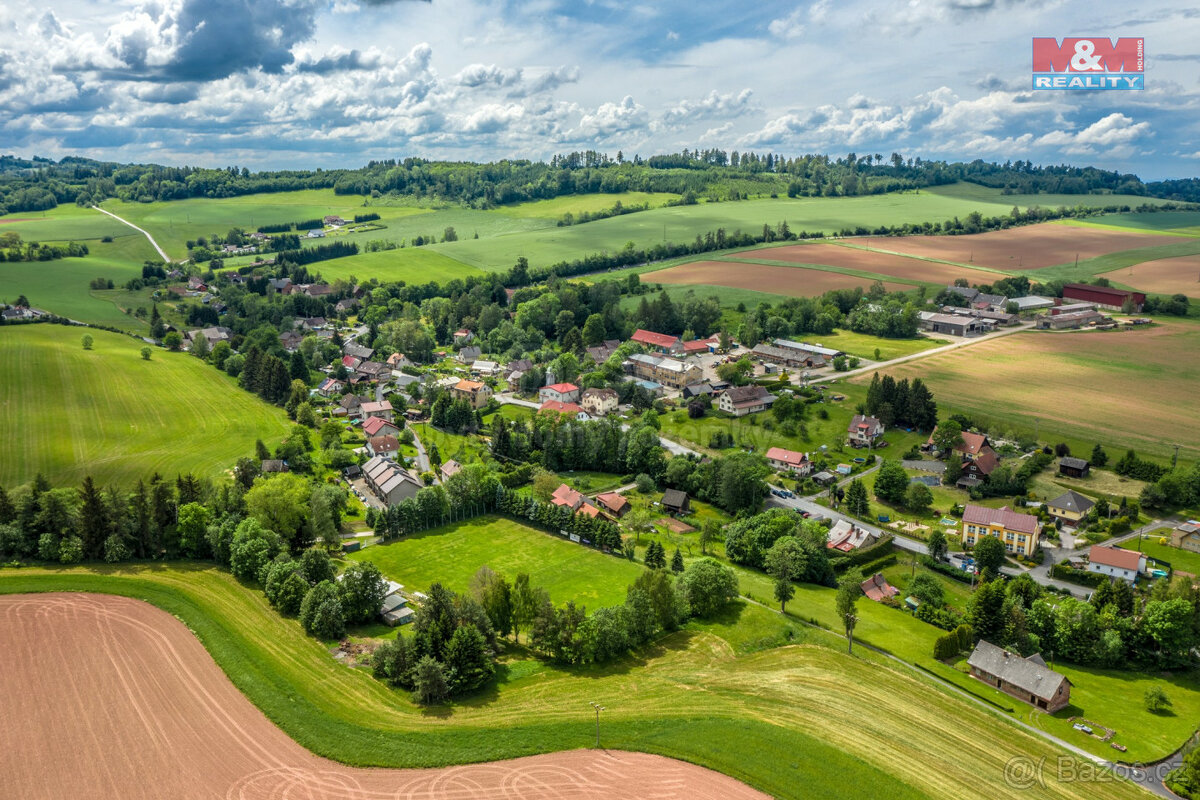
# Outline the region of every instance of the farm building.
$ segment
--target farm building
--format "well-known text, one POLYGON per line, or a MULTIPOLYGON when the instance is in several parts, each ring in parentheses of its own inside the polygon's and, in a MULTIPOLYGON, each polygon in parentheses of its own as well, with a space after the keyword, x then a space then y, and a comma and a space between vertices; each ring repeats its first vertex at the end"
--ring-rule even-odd
POLYGON ((889 584, 881 573, 876 573, 870 578, 861 582, 860 587, 865 595, 870 599, 877 602, 893 597, 899 594, 899 589, 889 584))
POLYGON ((1108 319, 1097 310, 1087 310, 1063 314, 1039 316, 1035 322, 1038 329, 1058 330, 1075 329, 1100 324, 1108 319))
POLYGON ((793 451, 778 447, 770 447, 765 455, 769 467, 776 471, 789 471, 802 476, 808 475, 811 471, 812 464, 805 453, 793 451))
POLYGON ((690 508, 690 502, 687 493, 679 490, 669 489, 664 492, 661 502, 663 507, 668 513, 675 514, 684 514, 689 512, 690 508))
POLYGON ((1171 534, 1171 546, 1192 552, 1200 553, 1200 523, 1189 521, 1176 526, 1171 534))
POLYGON ((834 474, 824 470, 813 475, 813 481, 822 486, 827 486, 832 484, 837 481, 837 476, 834 474))
POLYGON ((1055 315, 1075 313, 1086 311, 1095 311, 1097 307, 1095 303, 1073 303, 1069 304, 1060 304, 1050 309, 1050 314, 1055 315))
POLYGON ((1072 490, 1068 491, 1056 498, 1047 502, 1047 507, 1050 514, 1064 523, 1073 525, 1079 522, 1096 503, 1092 500, 1072 490))
POLYGON ((864 447, 871 446, 884 432, 884 425, 880 420, 866 415, 856 414, 852 419, 848 427, 849 443, 855 447, 864 447))
POLYGON ((1088 554, 1088 572, 1119 578, 1130 583, 1134 583, 1139 573, 1146 572, 1146 556, 1142 553, 1113 546, 1104 546, 1098 545, 1092 547, 1088 554))
POLYGON ((774 339, 771 344, 784 349, 798 351, 802 353, 813 354, 820 356, 827 360, 831 360, 836 357, 845 355, 845 352, 832 348, 824 347, 818 344, 814 345, 806 343, 782 339, 774 339))
POLYGON ((645 347, 652 352, 656 352, 665 355, 682 351, 682 347, 679 337, 670 335, 662 334, 638 328, 631 337, 632 341, 645 347))
POLYGON ((820 355, 799 350, 786 348, 760 343, 753 348, 751 355, 765 362, 774 363, 787 368, 818 368, 826 366, 826 359, 820 355))
POLYGON ((928 332, 964 337, 978 335, 986 332, 988 327, 985 323, 973 317, 930 312, 920 312, 921 327, 928 332))
POLYGON ((1038 521, 1036 517, 1011 511, 1006 507, 995 509, 967 503, 963 514, 961 535, 963 547, 972 547, 977 541, 985 536, 997 537, 1004 543, 1007 551, 1025 556, 1031 555, 1039 544, 1038 521))
POLYGON ((949 285, 946 290, 960 296, 968 302, 973 301, 980 293, 980 289, 963 286, 949 285))
POLYGON ((766 391, 764 387, 756 385, 749 386, 737 387, 729 389, 721 394, 718 404, 720 410, 740 417, 770 408, 777 398, 766 391))
POLYGON ((1127 301, 1132 304, 1132 311, 1139 314, 1146 301, 1146 295, 1143 293, 1109 287, 1092 286, 1085 284, 1066 284, 1063 288, 1063 298, 1073 300, 1094 303, 1099 307, 1111 310, 1122 310, 1127 301))
POLYGON ((539 391, 539 399, 544 403, 548 402, 569 403, 577 402, 580 398, 580 388, 573 384, 564 382, 542 387, 539 391))
POLYGON ((1059 473, 1063 475, 1078 478, 1088 477, 1090 469, 1090 463, 1085 459, 1067 456, 1060 459, 1059 464, 1059 473))
POLYGON ((968 659, 972 676, 1022 701, 1049 712, 1054 712, 1069 704, 1071 683, 1065 676, 1048 668, 1039 654, 1025 658, 981 639, 968 659))
POLYGON ((1025 297, 1015 298, 1010 301, 1016 303, 1018 312, 1023 312, 1050 308, 1055 304, 1053 299, 1032 295, 1025 297))

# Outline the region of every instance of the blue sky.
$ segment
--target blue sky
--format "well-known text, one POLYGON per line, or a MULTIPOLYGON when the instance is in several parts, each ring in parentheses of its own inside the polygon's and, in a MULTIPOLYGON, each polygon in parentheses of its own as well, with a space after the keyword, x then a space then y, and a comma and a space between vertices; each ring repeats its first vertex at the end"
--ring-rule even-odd
POLYGON ((264 168, 356 166, 372 158, 542 158, 576 149, 649 154, 703 146, 786 154, 866 152, 935 158, 1089 164, 1154 178, 1195 176, 1200 170, 1200 12, 1173 4, 999 0, 813 0, 748 4, 700 0, 629 3, 610 0, 154 0, 11 0, 0 6, 0 152, 57 157, 74 154, 125 161, 264 168), (1147 60, 1146 91, 1101 93, 1031 92, 1031 38, 1035 36, 1145 36, 1147 60))

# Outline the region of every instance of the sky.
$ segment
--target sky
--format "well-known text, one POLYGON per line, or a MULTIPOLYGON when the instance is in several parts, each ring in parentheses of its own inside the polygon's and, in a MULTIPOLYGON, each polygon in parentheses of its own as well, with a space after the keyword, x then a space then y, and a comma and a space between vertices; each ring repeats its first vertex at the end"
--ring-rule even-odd
POLYGON ((747 3, 710 0, 526 0, 6 0, 0 7, 0 153, 259 169, 355 167, 379 158, 536 159, 583 149, 643 155, 709 147, 790 155, 868 153, 952 160, 1030 160, 1039 164, 1092 165, 1157 179, 1200 175, 1200 10, 1179 3, 1033 0, 817 0, 747 3), (1146 39, 1145 91, 1031 91, 1031 38, 1037 36, 1140 36, 1146 39))

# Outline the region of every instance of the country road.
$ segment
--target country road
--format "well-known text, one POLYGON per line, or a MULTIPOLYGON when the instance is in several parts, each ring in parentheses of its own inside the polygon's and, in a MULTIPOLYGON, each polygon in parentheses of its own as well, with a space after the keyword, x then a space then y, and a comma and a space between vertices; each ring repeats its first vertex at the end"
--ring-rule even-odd
POLYGON ((165 263, 171 263, 171 259, 147 231, 120 217, 93 204, 91 208, 109 216, 143 234, 158 253, 165 263))

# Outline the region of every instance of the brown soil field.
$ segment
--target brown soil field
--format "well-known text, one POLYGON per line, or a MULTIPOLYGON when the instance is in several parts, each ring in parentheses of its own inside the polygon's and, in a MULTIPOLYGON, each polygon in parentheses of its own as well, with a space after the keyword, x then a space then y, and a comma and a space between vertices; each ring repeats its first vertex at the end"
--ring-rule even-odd
POLYGON ((1179 242, 1180 237, 1149 233, 1135 233, 1050 223, 1043 223, 972 235, 947 236, 876 237, 853 239, 854 243, 895 252, 1005 270, 1036 269, 1073 262, 1077 256, 1082 260, 1120 251, 1179 242))
MULTIPOLYGON (((679 265, 643 275, 643 280, 652 283, 724 286, 798 297, 817 296, 831 290, 870 286, 871 280, 841 273, 796 267, 773 266, 740 262, 718 261, 698 261, 679 265)), ((884 287, 889 291, 899 291, 914 288, 908 285, 886 282, 884 287)))
MULTIPOLYGON (((829 244, 807 244, 740 252, 731 257, 748 258, 830 266, 872 273, 902 279, 948 284, 959 278, 967 278, 972 284, 991 283, 1007 276, 985 271, 927 261, 923 259, 866 250, 858 247, 829 244)), ((852 240, 850 244, 858 244, 867 240, 852 240)))
POLYGON ((1111 281, 1133 287, 1144 292, 1167 294, 1181 293, 1193 297, 1200 297, 1200 256, 1193 255, 1142 262, 1131 267, 1123 268, 1101 275, 1111 281))
POLYGON ((110 595, 60 594, 0 596, 0 692, 5 699, 0 711, 0 795, 25 800, 168 798, 225 798, 231 800, 364 800, 503 798, 761 798, 760 794, 733 779, 694 765, 657 756, 617 751, 579 750, 502 762, 437 769, 401 770, 351 768, 313 756, 279 730, 233 686, 192 633, 174 617, 144 602, 110 595))

